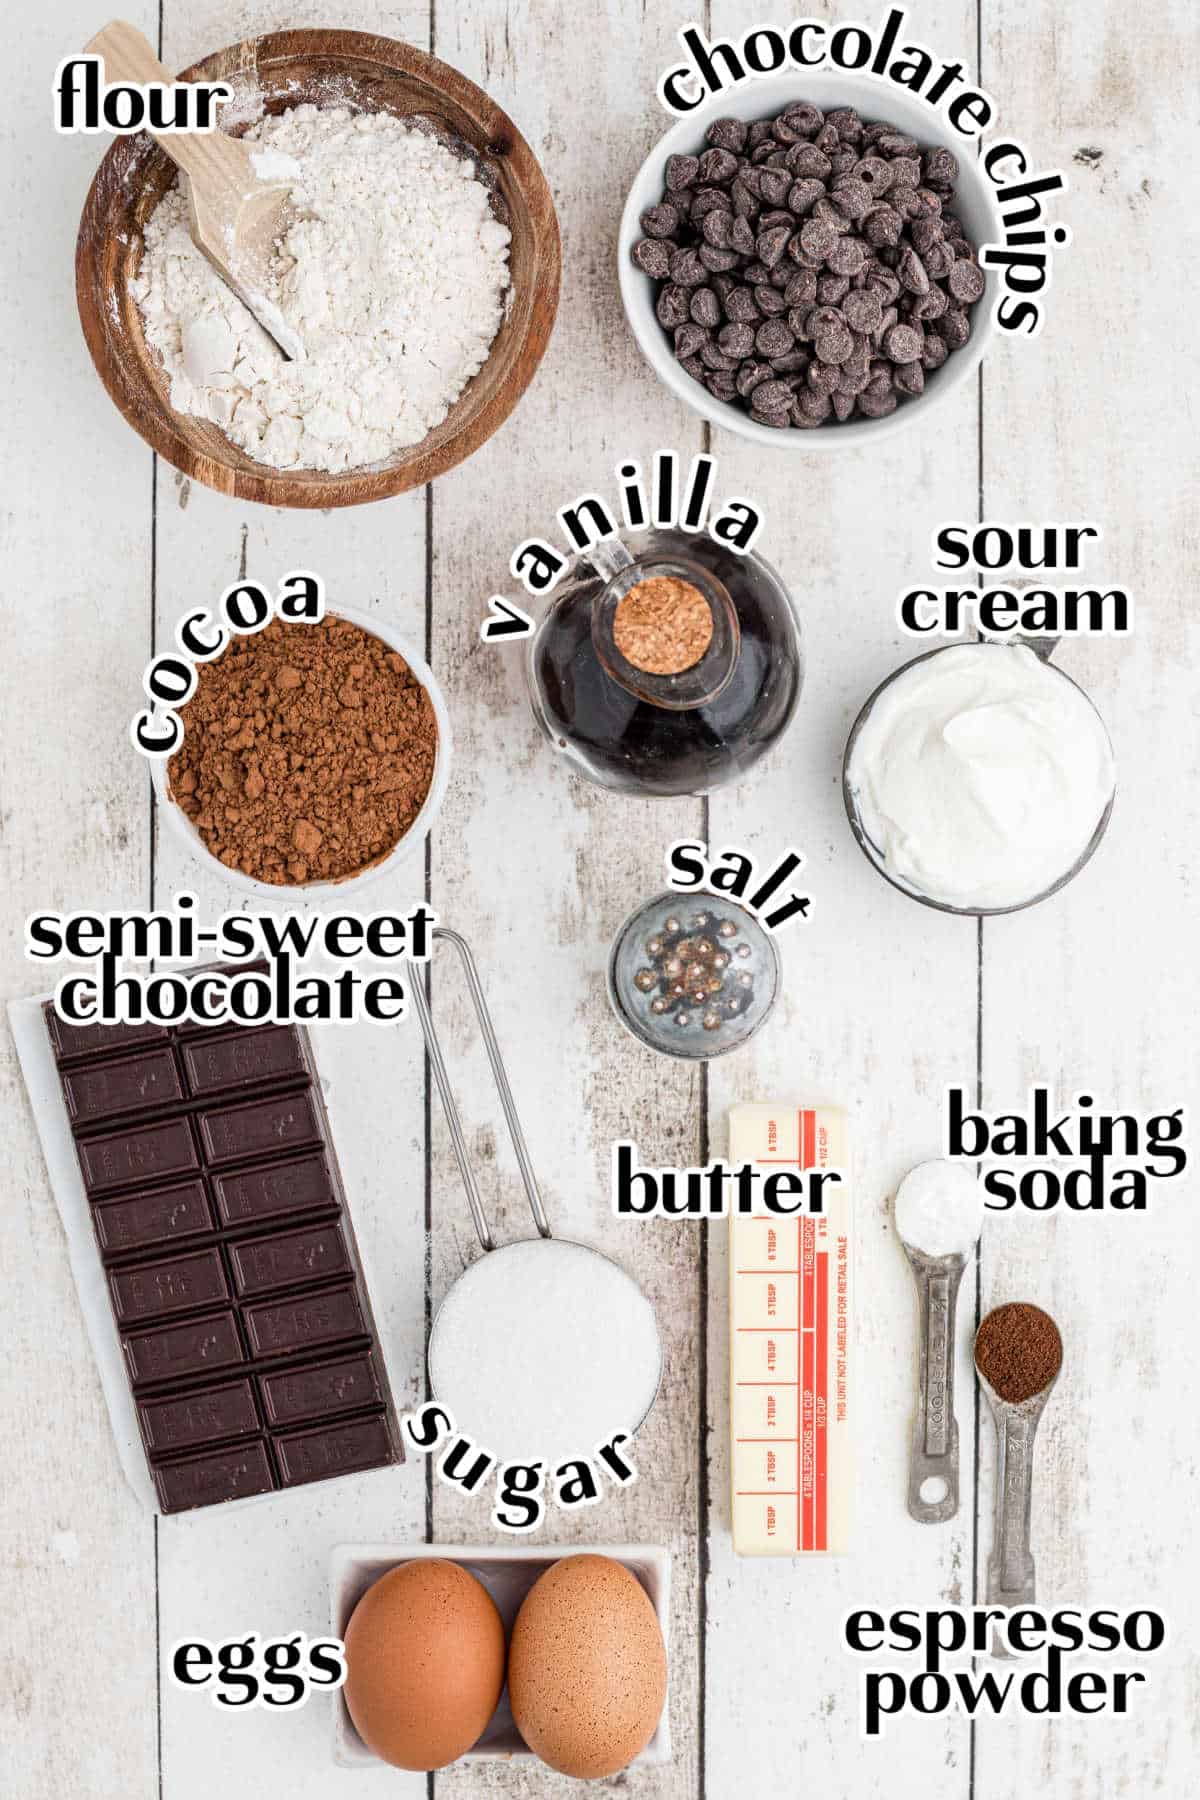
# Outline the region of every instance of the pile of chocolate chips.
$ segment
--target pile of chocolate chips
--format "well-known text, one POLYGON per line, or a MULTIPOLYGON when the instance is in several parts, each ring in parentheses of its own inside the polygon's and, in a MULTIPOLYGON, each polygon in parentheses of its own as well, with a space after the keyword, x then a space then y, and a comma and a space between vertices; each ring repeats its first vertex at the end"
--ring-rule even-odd
POLYGON ((851 107, 828 112, 801 102, 778 117, 750 124, 732 117, 713 121, 702 155, 672 155, 666 163, 664 197, 641 217, 645 236, 633 247, 633 261, 660 286, 655 308, 681 366, 720 401, 742 406, 762 426, 804 429, 853 418, 881 419, 924 391, 925 379, 971 336, 970 310, 984 294, 985 278, 953 205, 959 164, 948 147, 925 148, 890 123, 865 123, 851 107))

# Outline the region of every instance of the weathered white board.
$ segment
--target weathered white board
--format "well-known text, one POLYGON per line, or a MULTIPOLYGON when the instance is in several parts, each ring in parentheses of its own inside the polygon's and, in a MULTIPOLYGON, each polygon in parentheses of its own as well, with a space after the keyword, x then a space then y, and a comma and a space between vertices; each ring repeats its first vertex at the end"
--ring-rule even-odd
MULTIPOLYGON (((1187 301, 1200 248, 1189 179, 1199 54, 1193 9, 1175 0, 1136 22, 1110 3, 931 0, 917 18, 921 38, 972 67, 1041 168, 1068 170, 1074 246, 1059 254, 1046 331, 1035 345, 1000 343, 954 406, 878 447, 830 459, 765 456, 700 422, 654 383, 623 325, 613 267, 617 217, 629 179, 666 124, 652 91, 690 9, 460 1, 166 1, 129 10, 176 68, 236 38, 283 25, 351 25, 428 46, 490 90, 542 157, 564 228, 563 306, 548 356, 517 413, 490 444, 428 493, 324 517, 244 507, 179 479, 123 427, 92 373, 74 315, 74 228, 100 145, 49 131, 50 73, 104 21, 78 0, 24 16, 13 46, 5 121, 5 647, 0 789, 9 928, 0 947, 5 997, 39 985, 20 951, 20 922, 35 907, 142 905, 188 886, 208 910, 228 896, 158 825, 125 732, 150 646, 243 569, 269 582, 296 565, 321 571, 332 599, 375 611, 429 651, 453 712, 456 771, 430 850, 372 893, 372 905, 404 907, 424 895, 475 947, 555 1229, 608 1249, 636 1274, 657 1306, 669 1357, 662 1398, 637 1444, 640 1483, 580 1521, 553 1520, 547 1539, 661 1542, 672 1550, 671 1763, 610 1784, 650 1800, 786 1800, 809 1789, 851 1800, 1181 1799, 1197 1787, 1200 1670, 1185 1611, 1200 1572, 1190 1520, 1200 1386, 1188 1335, 1200 1267, 1191 1185, 1174 1184, 1146 1216, 994 1216, 959 1309, 963 1508, 952 1526, 917 1527, 902 1508, 915 1359, 913 1288, 888 1220, 888 1197, 907 1166, 938 1151, 943 1088, 977 1081, 987 1109, 1016 1106, 1035 1080, 1127 1108, 1169 1110, 1197 1089, 1195 899, 1200 818, 1196 685, 1197 459, 1187 301), (1117 741, 1121 787, 1111 833, 1085 877, 1045 908, 982 927, 915 907, 875 878, 847 832, 838 781, 843 739, 864 697, 909 650, 894 624, 896 591, 929 575, 932 528, 974 518, 1095 520, 1106 533, 1087 573, 1135 592, 1137 637, 1068 648, 1062 662, 1094 695, 1117 741), (520 651, 483 649, 477 626, 518 536, 552 532, 555 510, 665 445, 689 456, 707 443, 719 461, 715 491, 748 493, 766 509, 762 548, 796 594, 806 635, 807 687, 793 731, 753 779, 702 802, 630 803, 568 779, 529 717, 520 651), (729 1104, 778 1097, 844 1104, 852 1117, 860 1306, 856 1368, 861 1437, 858 1550, 837 1563, 745 1563, 729 1544, 725 1231, 654 1222, 619 1226, 608 1207, 608 1146, 624 1134, 655 1164, 723 1154, 729 1104), (1166 1608, 1174 1639, 1126 1722, 907 1720, 870 1746, 857 1734, 857 1667, 838 1647, 847 1609, 970 1602, 990 1545, 992 1441, 970 1377, 969 1338, 979 1308, 1017 1297, 1044 1303, 1063 1323, 1068 1362, 1044 1427, 1035 1528, 1041 1593, 1049 1603, 1166 1608), (682 835, 805 857, 811 916, 784 931, 784 1003, 754 1045, 706 1073, 656 1058, 620 1033, 604 1000, 606 949, 627 910, 662 885, 664 848, 682 835)), ((328 1550, 338 1540, 468 1542, 486 1532, 486 1500, 458 1501, 418 1463, 239 1512, 156 1522, 138 1510, 120 1475, 8 1036, 0 1057, 7 1145, 0 1791, 28 1800, 199 1800, 209 1795, 545 1797, 575 1790, 535 1765, 462 1768, 433 1778, 332 1767, 326 1701, 291 1717, 229 1717, 163 1683, 162 1657, 179 1636, 323 1628, 328 1550)), ((425 1321, 478 1246, 412 1022, 388 1032, 327 1028, 316 1042, 357 1227, 379 1274, 374 1298, 406 1401, 422 1394, 425 1321)), ((456 967, 437 961, 433 998, 498 1239, 528 1232, 525 1203, 456 967)), ((739 33, 762 16, 739 0, 712 0, 711 32, 739 33)))

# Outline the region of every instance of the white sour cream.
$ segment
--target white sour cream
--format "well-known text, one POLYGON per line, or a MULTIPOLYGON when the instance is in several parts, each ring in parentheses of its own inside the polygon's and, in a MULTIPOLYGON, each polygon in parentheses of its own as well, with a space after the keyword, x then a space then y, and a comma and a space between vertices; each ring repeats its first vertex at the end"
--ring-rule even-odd
POLYGON ((971 911, 1011 907, 1038 898, 1067 875, 1085 851, 1112 796, 1116 772, 1107 732, 1089 700, 1071 681, 1022 645, 973 644, 952 647, 904 669, 876 699, 854 745, 846 777, 861 824, 890 877, 921 896, 971 911))

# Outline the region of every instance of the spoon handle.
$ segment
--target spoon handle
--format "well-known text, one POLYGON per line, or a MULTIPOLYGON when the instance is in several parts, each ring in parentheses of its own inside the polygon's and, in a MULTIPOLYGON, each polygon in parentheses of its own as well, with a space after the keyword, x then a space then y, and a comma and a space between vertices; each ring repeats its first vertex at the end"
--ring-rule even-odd
POLYGON ((919 1295, 920 1322, 918 1404, 913 1424, 907 1503, 910 1516, 922 1523, 940 1523, 955 1516, 959 1506, 959 1439, 954 1407, 954 1326, 958 1292, 966 1262, 960 1255, 912 1262, 919 1295), (937 1499, 922 1498, 922 1487, 931 1480, 945 1485, 937 1499))
POLYGON ((1035 1565, 1031 1547, 1032 1482, 1034 1440, 1039 1415, 1007 1407, 996 1414, 998 1451, 993 1544, 988 1561, 987 1604, 1017 1607, 1035 1602, 1035 1565))
MULTIPOLYGON (((158 132, 147 126, 147 133, 183 172, 217 196, 223 196, 234 210, 248 188, 254 187, 255 179, 247 148, 218 128, 210 132, 158 132)), ((86 52, 103 58, 105 81, 145 85, 152 83, 172 84, 175 78, 157 57, 145 35, 124 21, 114 21, 102 29, 87 45, 86 52)))

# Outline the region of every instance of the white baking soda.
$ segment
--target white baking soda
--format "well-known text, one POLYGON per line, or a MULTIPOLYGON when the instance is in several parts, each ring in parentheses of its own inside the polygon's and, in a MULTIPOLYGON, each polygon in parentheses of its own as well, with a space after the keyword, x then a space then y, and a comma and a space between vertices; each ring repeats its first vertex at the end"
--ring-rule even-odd
POLYGON ((432 1395, 452 1413, 457 1429, 502 1461, 543 1461, 551 1468, 568 1459, 589 1457, 618 1431, 633 1435, 654 1402, 661 1371, 661 1344, 653 1309, 631 1277, 602 1254, 568 1240, 538 1239, 511 1244, 482 1256, 450 1289, 438 1314, 428 1349, 432 1395))
POLYGON ((933 1160, 918 1165, 905 1176, 897 1190, 894 1204, 895 1226, 905 1243, 929 1256, 970 1255, 980 1235, 984 1215, 983 1194, 973 1169, 964 1163, 947 1160, 933 1160))

